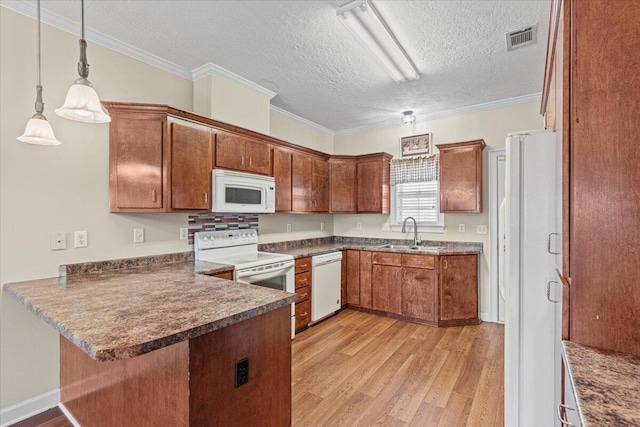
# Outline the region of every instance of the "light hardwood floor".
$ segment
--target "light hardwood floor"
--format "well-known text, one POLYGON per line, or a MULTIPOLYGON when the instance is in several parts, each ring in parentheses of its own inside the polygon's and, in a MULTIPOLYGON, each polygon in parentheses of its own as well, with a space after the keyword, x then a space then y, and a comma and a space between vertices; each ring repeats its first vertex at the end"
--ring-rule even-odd
POLYGON ((486 323, 476 326, 437 328, 405 322, 346 309, 332 318, 297 335, 293 343, 292 369, 293 411, 293 427, 311 426, 503 426, 503 351, 504 331, 502 325, 486 323))

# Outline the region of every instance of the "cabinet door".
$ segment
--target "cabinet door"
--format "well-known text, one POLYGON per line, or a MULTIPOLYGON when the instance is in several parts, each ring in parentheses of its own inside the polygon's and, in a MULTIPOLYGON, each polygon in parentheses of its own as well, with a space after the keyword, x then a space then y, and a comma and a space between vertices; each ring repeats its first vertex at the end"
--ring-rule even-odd
POLYGON ((359 277, 360 283, 360 305, 365 308, 372 308, 372 288, 371 290, 372 282, 372 252, 368 251, 360 251, 359 255, 360 269, 359 277))
POLYGON ((401 276, 402 268, 382 265, 373 265, 372 270, 372 308, 383 312, 397 314, 402 314, 402 306, 401 302, 402 298, 401 276))
POLYGON ((357 193, 357 211, 364 213, 381 213, 381 201, 382 175, 380 172, 380 166, 378 162, 370 161, 365 162, 359 162, 357 165, 357 180, 358 184, 357 193))
POLYGON ((124 113, 115 114, 110 125, 110 208, 111 212, 162 212, 166 210, 164 195, 166 171, 164 161, 166 154, 166 115, 143 113, 124 113))
POLYGON ((276 212, 288 212, 292 210, 292 155, 290 152, 276 148, 273 148, 273 175, 275 180, 276 196, 275 208, 276 212))
POLYGON ((312 168, 311 198, 312 208, 313 212, 329 212, 329 163, 325 160, 314 160, 312 168))
POLYGON ((359 251, 351 250, 346 250, 347 260, 347 303, 351 305, 360 306, 360 262, 359 251))
POLYGON ((440 210, 444 213, 482 213, 482 150, 485 145, 483 140, 462 143, 438 145, 440 152, 440 195, 441 203, 440 210))
POLYGON ((215 161, 216 167, 239 170, 242 170, 245 162, 244 151, 244 141, 242 137, 235 135, 221 132, 216 135, 216 157, 215 161))
POLYGON ((171 123, 171 142, 172 146, 171 169, 172 178, 171 189, 171 207, 175 210, 197 210, 207 211, 210 207, 211 183, 211 170, 213 166, 213 155, 212 130, 204 127, 198 127, 171 123))
POLYGON ((448 255, 439 257, 440 265, 440 320, 474 319, 478 319, 478 270, 477 255, 448 255))
POLYGON ((292 210, 296 212, 311 212, 312 207, 311 202, 312 173, 313 167, 313 159, 309 156, 303 154, 293 153, 292 193, 292 210))
POLYGON ((254 173, 266 175, 271 175, 271 146, 260 141, 256 141, 248 139, 244 139, 244 161, 243 170, 254 173))
POLYGON ((402 293, 402 315, 432 322, 436 322, 436 286, 437 276, 435 270, 416 268, 403 268, 402 293))
POLYGON ((330 165, 330 211, 336 213, 351 213, 356 212, 356 159, 350 159, 348 160, 331 160, 330 165))

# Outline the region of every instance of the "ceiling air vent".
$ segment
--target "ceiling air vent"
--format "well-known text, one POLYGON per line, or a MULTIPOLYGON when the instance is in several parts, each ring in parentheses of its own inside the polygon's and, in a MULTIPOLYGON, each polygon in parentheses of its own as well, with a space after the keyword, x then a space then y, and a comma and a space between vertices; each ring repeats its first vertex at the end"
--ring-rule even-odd
POLYGON ((537 25, 533 25, 533 26, 518 30, 510 32, 506 34, 507 46, 507 50, 509 51, 535 43, 537 39, 537 25))

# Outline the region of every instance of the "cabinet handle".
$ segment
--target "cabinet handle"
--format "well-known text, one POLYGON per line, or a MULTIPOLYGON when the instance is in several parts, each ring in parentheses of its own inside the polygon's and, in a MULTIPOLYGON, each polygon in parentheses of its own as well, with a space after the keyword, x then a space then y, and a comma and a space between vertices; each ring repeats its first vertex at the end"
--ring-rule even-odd
POLYGON ((396 271, 395 275, 397 280, 401 279, 400 278, 399 275, 400 277, 400 271, 396 271))
POLYGON ((551 298, 551 288, 550 290, 551 283, 560 283, 556 281, 548 281, 547 284, 547 290, 546 290, 548 302, 549 301, 553 303, 559 303, 560 301, 552 299, 551 298))
POLYGON ((299 314, 299 317, 306 317, 308 314, 308 312, 304 312, 304 313, 299 314))
POLYGON ((561 252, 552 251, 551 248, 551 242, 552 236, 559 236, 560 234, 561 233, 551 232, 553 233, 549 233, 548 237, 547 248, 548 253, 554 255, 559 255, 560 253, 561 252))
POLYGON ((304 269, 308 268, 308 264, 301 264, 298 266, 302 269, 304 269))
POLYGON ((249 157, 249 166, 252 166, 252 157, 249 157))
POLYGON ((156 202, 157 200, 157 194, 156 190, 152 190, 152 202, 156 202))
POLYGON ((300 279, 299 282, 301 283, 305 283, 307 282, 307 278, 303 278, 305 279, 300 279))
POLYGON ((203 193, 203 201, 206 205, 208 202, 208 193, 204 192, 206 193, 203 193))
POLYGON ((300 298, 304 298, 307 297, 308 293, 306 291, 305 293, 300 295, 300 298))
POLYGON ((243 156, 241 156, 241 165, 244 166, 245 164, 245 157, 243 156))
POLYGON ((568 421, 563 417, 563 413, 565 416, 567 410, 575 411, 575 409, 563 404, 559 404, 557 408, 557 416, 559 420, 563 426, 576 427, 575 425, 568 421))
POLYGON ((448 261, 445 259, 443 259, 443 269, 447 269, 448 267, 448 261))

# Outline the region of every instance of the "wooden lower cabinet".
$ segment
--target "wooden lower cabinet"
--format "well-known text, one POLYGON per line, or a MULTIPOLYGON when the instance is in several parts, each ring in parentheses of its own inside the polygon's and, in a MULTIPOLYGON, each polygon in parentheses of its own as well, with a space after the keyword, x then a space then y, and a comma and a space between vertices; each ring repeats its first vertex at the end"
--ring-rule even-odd
POLYGON ((439 257, 440 276, 439 280, 440 306, 440 320, 444 321, 471 320, 478 320, 478 268, 477 255, 448 255, 439 257))
POLYGON ((346 250, 346 266, 347 270, 346 277, 346 300, 349 305, 358 307, 360 304, 360 251, 354 250, 346 250))
POLYGON ((359 251, 359 278, 360 306, 364 308, 372 308, 372 252, 368 251, 359 251))
POLYGON ((295 305, 295 328, 296 332, 306 329, 311 321, 311 301, 312 295, 311 286, 312 282, 311 265, 311 257, 303 257, 295 260, 295 291, 299 297, 295 305))
POLYGON ((437 274, 435 270, 420 268, 403 268, 402 279, 402 315, 404 316, 435 323, 437 320, 436 302, 437 290, 437 274))
POLYGON ((311 300, 296 303, 295 310, 295 327, 296 331, 302 330, 307 328, 311 320, 311 300))
POLYGON ((402 315, 402 301, 401 282, 402 268, 393 266, 381 265, 373 265, 372 272, 372 309, 388 313, 402 315))

